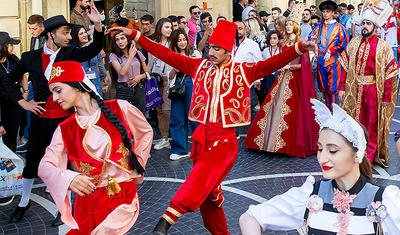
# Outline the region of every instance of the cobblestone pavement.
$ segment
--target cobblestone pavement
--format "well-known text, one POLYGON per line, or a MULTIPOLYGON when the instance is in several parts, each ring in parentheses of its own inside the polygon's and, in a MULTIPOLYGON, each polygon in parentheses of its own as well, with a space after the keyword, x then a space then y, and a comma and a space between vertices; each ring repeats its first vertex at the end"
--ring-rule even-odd
MULTIPOLYGON (((308 175, 313 174, 319 180, 321 172, 315 155, 304 159, 294 158, 274 154, 270 154, 249 150, 242 146, 247 128, 240 128, 238 132, 241 133, 239 152, 236 163, 232 170, 223 183, 223 188, 225 196, 224 208, 231 234, 240 234, 238 223, 239 216, 251 205, 268 199, 287 190, 293 186, 300 186, 308 175)), ((168 157, 170 153, 168 149, 159 151, 152 151, 151 156, 148 162, 146 176, 143 184, 138 186, 141 203, 141 211, 137 222, 128 234, 149 234, 169 204, 169 200, 173 197, 175 192, 187 176, 192 166, 191 160, 187 159, 176 161, 170 161, 168 157)), ((8 219, 18 202, 19 197, 9 206, 1 207, 0 214, 0 235, 10 235, 19 234, 23 235, 34 234, 64 234, 69 229, 64 225, 54 229, 50 224, 56 213, 56 208, 49 194, 45 192, 45 186, 40 180, 36 180, 32 194, 32 207, 27 211, 24 219, 16 224, 8 224, 8 219)), ((394 132, 400 129, 400 120, 395 119, 399 115, 398 107, 392 125, 389 145, 391 158, 389 168, 385 169, 378 166, 373 167, 376 183, 383 186, 391 184, 400 186, 400 159, 395 151, 394 132)), ((208 234, 207 230, 204 229, 199 211, 185 214, 170 230, 170 234, 208 234)), ((299 234, 295 231, 280 232, 267 231, 263 234, 299 234)))

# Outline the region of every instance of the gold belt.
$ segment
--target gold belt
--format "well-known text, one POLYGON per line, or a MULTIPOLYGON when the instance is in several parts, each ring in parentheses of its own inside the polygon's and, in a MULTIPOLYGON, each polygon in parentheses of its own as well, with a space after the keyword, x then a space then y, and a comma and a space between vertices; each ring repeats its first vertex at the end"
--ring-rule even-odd
POLYGON ((368 76, 359 76, 357 80, 359 85, 368 85, 375 84, 376 82, 375 76, 374 75, 370 75, 368 76))

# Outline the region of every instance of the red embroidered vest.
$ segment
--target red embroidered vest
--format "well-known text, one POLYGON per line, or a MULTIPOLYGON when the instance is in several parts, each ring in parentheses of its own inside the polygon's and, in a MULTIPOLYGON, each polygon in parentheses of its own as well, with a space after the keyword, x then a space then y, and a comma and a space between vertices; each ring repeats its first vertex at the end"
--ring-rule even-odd
POLYGON ((220 114, 224 129, 225 127, 234 127, 248 125, 251 123, 250 99, 250 85, 246 77, 242 66, 246 64, 236 63, 232 61, 219 67, 215 65, 210 61, 204 59, 197 72, 194 81, 193 90, 189 115, 190 120, 205 124, 206 121, 217 122, 220 114))
MULTIPOLYGON (((111 151, 107 152, 107 156, 96 156, 90 152, 85 143, 86 128, 82 126, 77 119, 77 114, 71 116, 63 122, 60 125, 62 136, 70 164, 74 170, 91 177, 95 178, 95 183, 97 186, 101 183, 101 179, 104 178, 102 174, 108 174, 104 162, 106 162, 114 165, 128 173, 131 173, 128 157, 129 151, 125 148, 120 134, 117 128, 106 118, 102 112, 99 112, 97 119, 92 125, 96 128, 106 133, 107 137, 108 145, 111 146, 111 151)), ((116 115, 123 124, 128 132, 128 136, 132 137, 128 127, 124 119, 123 114, 116 99, 111 101, 104 101, 105 105, 116 115)), ((106 140, 97 140, 101 142, 106 140)))

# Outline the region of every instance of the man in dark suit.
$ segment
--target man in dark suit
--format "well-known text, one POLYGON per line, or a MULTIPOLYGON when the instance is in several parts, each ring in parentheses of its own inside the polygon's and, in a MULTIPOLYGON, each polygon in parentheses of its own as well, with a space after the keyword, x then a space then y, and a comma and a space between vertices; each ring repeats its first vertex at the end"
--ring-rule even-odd
POLYGON ((243 10, 247 7, 248 3, 248 0, 237 0, 237 1, 233 6, 233 22, 240 21, 242 20, 242 14, 243 10))
POLYGON ((72 112, 63 110, 53 99, 47 84, 50 77, 52 65, 54 62, 71 60, 81 62, 89 60, 99 54, 103 46, 103 34, 101 25, 100 14, 91 0, 91 12, 88 16, 95 26, 94 40, 89 46, 80 48, 77 47, 67 46, 71 39, 70 30, 70 25, 62 15, 55 16, 44 21, 45 31, 43 32, 47 39, 42 49, 35 50, 23 53, 21 59, 17 64, 15 68, 4 81, 6 87, 9 92, 9 96, 24 109, 33 113, 31 117, 31 126, 29 132, 29 137, 28 148, 26 158, 26 164, 23 171, 23 185, 20 203, 10 218, 11 223, 17 222, 21 220, 25 212, 30 206, 30 195, 34 179, 37 178, 37 172, 38 166, 47 146, 49 145, 53 134, 59 123, 66 119, 72 112), (29 78, 32 82, 34 93, 34 100, 28 102, 21 97, 19 81, 22 75, 27 72, 29 73, 29 78))

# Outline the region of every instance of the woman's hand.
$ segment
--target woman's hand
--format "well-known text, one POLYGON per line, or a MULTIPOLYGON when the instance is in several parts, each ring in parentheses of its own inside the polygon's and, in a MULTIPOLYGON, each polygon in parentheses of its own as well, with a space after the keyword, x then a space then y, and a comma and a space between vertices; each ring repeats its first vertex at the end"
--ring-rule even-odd
POLYGON ((339 97, 339 101, 342 105, 343 104, 345 96, 345 91, 341 91, 340 89, 339 93, 338 97, 339 95, 338 99, 339 97))
POLYGON ((137 51, 137 50, 136 46, 132 43, 129 50, 129 56, 132 58, 136 55, 137 51))
POLYGON ((118 26, 119 27, 115 27, 109 28, 105 34, 107 34, 114 31, 123 31, 121 32, 129 38, 133 32, 137 33, 137 30, 118 26))
POLYGON ((282 72, 290 69, 290 65, 288 64, 284 66, 284 67, 280 69, 278 70, 282 72))
POLYGON ((94 191, 96 188, 96 187, 92 182, 93 178, 91 178, 85 175, 80 175, 82 174, 78 175, 71 181, 70 186, 71 191, 75 192, 76 193, 80 196, 84 197, 87 195, 91 195, 94 191))
POLYGON ((24 99, 22 99, 18 101, 18 104, 25 110, 32 112, 37 115, 41 115, 43 113, 47 111, 40 105, 47 103, 43 101, 36 102, 33 100, 29 101, 29 102, 24 99))
POLYGON ((316 45, 314 42, 310 41, 303 41, 302 40, 301 45, 304 50, 313 51, 318 51, 317 43, 316 45))
POLYGON ((135 86, 143 79, 143 75, 137 75, 139 76, 134 76, 130 78, 128 84, 131 86, 135 86))
POLYGON ((94 23, 101 23, 101 18, 100 14, 97 9, 95 5, 93 0, 90 0, 90 14, 88 10, 86 11, 87 15, 91 22, 92 21, 94 23))
POLYGON ((254 84, 254 88, 258 89, 256 90, 261 90, 261 82, 259 81, 255 81, 254 84))

